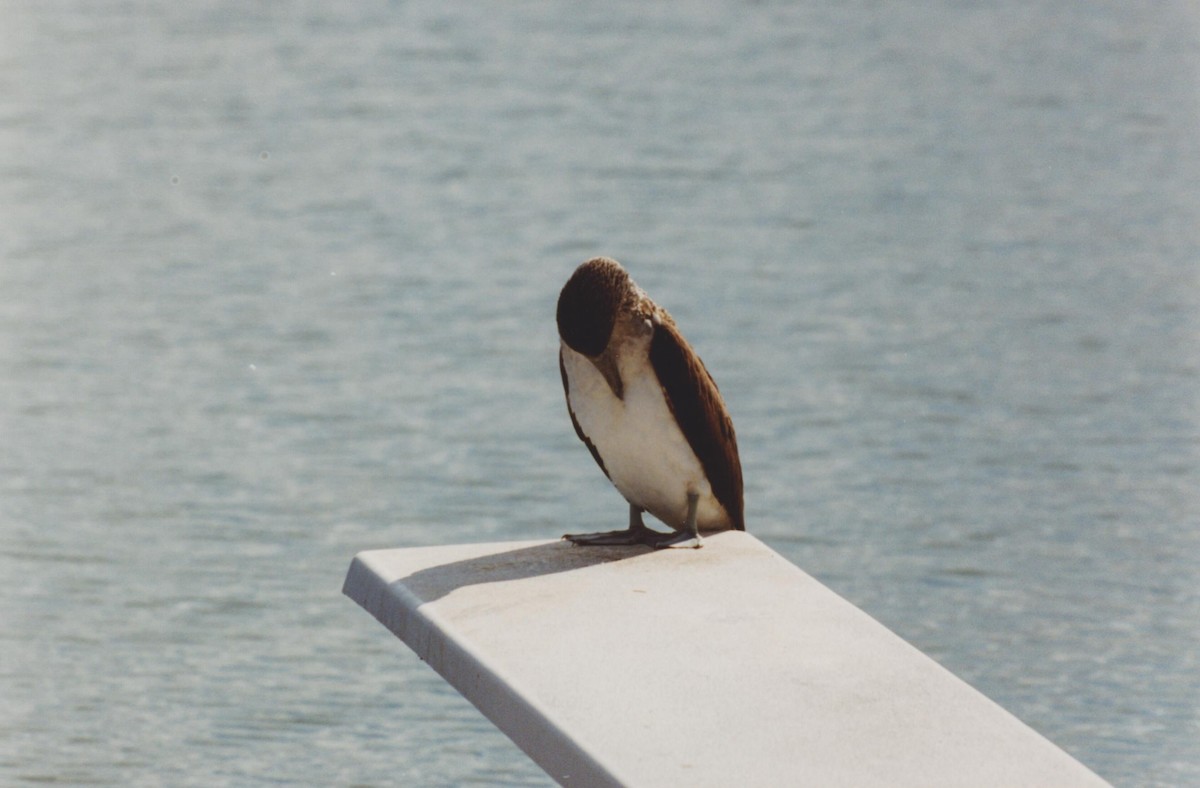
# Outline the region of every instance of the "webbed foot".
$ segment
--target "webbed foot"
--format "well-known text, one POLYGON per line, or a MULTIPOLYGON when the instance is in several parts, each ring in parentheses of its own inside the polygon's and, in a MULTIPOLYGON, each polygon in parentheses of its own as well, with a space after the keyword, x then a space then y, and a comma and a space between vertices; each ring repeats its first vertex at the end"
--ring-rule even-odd
POLYGON ((629 527, 623 530, 582 534, 566 534, 562 538, 578 545, 607 546, 618 545, 653 545, 652 538, 662 535, 648 528, 642 520, 642 510, 630 504, 629 527))
POLYGON ((562 538, 577 545, 600 546, 633 545, 641 545, 650 544, 648 537, 655 532, 647 528, 640 531, 635 529, 626 529, 613 531, 578 534, 565 534, 562 538))
POLYGON ((673 548, 673 547, 698 549, 704 546, 696 523, 699 496, 696 492, 688 492, 687 497, 688 508, 683 529, 667 534, 655 533, 655 539, 651 544, 656 549, 673 548))
POLYGON ((578 534, 567 534, 562 538, 578 545, 597 546, 615 546, 646 545, 656 549, 677 548, 701 548, 703 544, 695 523, 698 497, 695 493, 688 493, 688 511, 684 529, 665 533, 653 530, 647 527, 642 520, 642 510, 630 504, 629 528, 623 530, 578 534))

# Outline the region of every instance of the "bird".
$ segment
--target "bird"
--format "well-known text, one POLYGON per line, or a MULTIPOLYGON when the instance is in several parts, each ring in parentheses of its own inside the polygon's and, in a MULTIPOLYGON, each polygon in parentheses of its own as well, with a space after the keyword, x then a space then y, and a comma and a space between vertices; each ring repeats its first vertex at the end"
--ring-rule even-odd
POLYGON ((606 476, 626 500, 630 509, 627 529, 563 536, 575 545, 647 545, 654 548, 703 546, 701 532, 745 530, 742 472, 733 422, 715 382, 666 309, 656 304, 616 260, 600 256, 579 264, 561 290, 555 315, 560 338, 559 365, 568 411, 575 432, 606 476), (666 533, 648 527, 642 518, 647 511, 672 530, 666 533))

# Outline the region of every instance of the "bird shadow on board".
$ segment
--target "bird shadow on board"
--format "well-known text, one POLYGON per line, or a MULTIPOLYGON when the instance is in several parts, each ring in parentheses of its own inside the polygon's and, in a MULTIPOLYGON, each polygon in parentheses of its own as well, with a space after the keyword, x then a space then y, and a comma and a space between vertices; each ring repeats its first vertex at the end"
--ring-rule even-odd
POLYGON ((424 603, 437 600, 462 587, 517 580, 571 571, 660 552, 646 546, 576 546, 564 540, 555 542, 541 542, 507 551, 450 562, 417 571, 392 583, 392 589, 400 587, 424 603))

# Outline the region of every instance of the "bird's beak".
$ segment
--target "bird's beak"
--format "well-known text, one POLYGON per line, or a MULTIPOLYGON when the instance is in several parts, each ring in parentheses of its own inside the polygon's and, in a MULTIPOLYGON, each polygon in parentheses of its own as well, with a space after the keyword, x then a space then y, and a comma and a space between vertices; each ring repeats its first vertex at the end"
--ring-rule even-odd
POLYGON ((621 379, 615 355, 607 350, 597 357, 590 359, 604 377, 616 397, 623 400, 623 383, 621 379))

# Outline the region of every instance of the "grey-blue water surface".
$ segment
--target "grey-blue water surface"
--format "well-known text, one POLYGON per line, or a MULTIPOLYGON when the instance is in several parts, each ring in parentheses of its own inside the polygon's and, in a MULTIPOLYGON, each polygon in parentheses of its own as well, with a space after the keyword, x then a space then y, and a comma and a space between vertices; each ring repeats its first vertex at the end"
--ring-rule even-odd
POLYGON ((622 523, 626 511, 569 427, 556 366, 555 295, 575 264, 598 253, 616 256, 677 319, 721 385, 740 433, 750 530, 1118 785, 1200 785, 1200 12, 1191 2, 865 2, 608 4, 280 3, 0 0, 0 782, 111 785, 544 785, 548 779, 410 652, 339 592, 350 557, 363 548, 549 537, 622 523))

